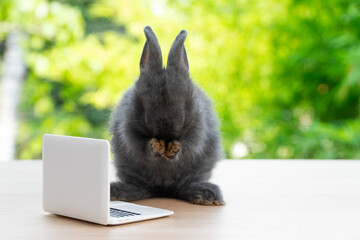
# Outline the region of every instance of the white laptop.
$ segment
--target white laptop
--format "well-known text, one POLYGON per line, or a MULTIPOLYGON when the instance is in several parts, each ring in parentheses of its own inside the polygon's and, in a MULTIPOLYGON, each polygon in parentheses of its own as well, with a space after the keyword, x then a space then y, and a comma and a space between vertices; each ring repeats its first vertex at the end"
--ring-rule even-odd
POLYGON ((119 201, 114 201, 110 202, 110 179, 109 175, 110 165, 110 146, 109 141, 105 140, 46 134, 43 137, 43 209, 48 212, 73 218, 79 219, 104 225, 115 225, 163 217, 173 214, 173 211, 166 210, 119 201))

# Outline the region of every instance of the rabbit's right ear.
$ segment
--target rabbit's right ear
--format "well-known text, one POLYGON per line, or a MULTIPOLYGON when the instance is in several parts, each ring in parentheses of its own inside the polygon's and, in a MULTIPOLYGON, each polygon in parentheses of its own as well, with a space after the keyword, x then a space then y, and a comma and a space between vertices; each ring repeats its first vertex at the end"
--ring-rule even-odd
POLYGON ((143 49, 142 55, 140 61, 140 72, 147 71, 145 70, 152 69, 160 69, 163 67, 162 64, 162 55, 159 43, 154 32, 153 31, 150 26, 145 26, 144 31, 146 38, 146 42, 143 49))

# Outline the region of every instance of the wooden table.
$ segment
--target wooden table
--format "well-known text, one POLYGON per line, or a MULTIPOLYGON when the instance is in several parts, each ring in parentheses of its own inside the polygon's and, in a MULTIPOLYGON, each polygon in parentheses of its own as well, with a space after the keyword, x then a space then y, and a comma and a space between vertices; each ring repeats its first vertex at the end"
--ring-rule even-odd
POLYGON ((116 226, 103 226, 45 213, 41 207, 41 161, 0 162, 0 240, 27 239, 45 240, 60 239, 160 239, 241 239, 290 240, 303 239, 307 240, 334 239, 345 240, 360 239, 360 161, 354 160, 235 160, 227 160, 221 162, 216 169, 212 181, 219 184, 223 190, 227 205, 219 207, 196 206, 183 201, 172 199, 152 199, 137 201, 137 203, 174 210, 176 214, 166 218, 116 226))

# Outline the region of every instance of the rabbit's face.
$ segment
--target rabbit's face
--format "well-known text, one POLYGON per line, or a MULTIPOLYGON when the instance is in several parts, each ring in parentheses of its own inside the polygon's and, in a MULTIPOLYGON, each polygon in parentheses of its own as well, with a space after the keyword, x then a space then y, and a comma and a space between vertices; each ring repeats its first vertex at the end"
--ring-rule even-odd
POLYGON ((137 95, 141 103, 143 110, 143 121, 147 130, 151 133, 152 137, 168 140, 177 140, 181 138, 184 125, 187 116, 186 111, 189 104, 191 93, 191 88, 190 79, 186 79, 186 77, 181 77, 178 73, 174 76, 172 72, 163 69, 157 73, 153 72, 150 74, 141 74, 139 79, 136 84, 136 89, 137 95))
POLYGON ((151 133, 152 137, 168 140, 180 139, 185 124, 188 111, 189 101, 191 101, 192 89, 192 83, 189 76, 189 69, 187 57, 184 44, 187 34, 186 30, 181 31, 176 38, 170 50, 166 70, 162 65, 162 56, 160 47, 157 39, 151 28, 148 26, 143 29, 147 40, 144 47, 140 61, 140 76, 135 85, 135 88, 143 109, 143 121, 146 126, 147 130, 151 133))

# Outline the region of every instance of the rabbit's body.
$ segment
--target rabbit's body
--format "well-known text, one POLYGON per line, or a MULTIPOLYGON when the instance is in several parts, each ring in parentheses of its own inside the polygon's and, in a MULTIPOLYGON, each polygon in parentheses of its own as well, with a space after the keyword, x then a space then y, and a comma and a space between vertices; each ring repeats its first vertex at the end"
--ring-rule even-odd
POLYGON ((175 197, 186 200, 196 204, 213 205, 219 205, 223 204, 221 193, 217 186, 208 182, 213 168, 222 155, 217 127, 217 121, 210 99, 192 81, 189 76, 186 54, 183 44, 187 33, 183 30, 177 37, 170 51, 166 70, 162 66, 161 52, 156 38, 150 27, 146 27, 144 31, 147 39, 140 63, 140 76, 133 86, 125 92, 113 115, 110 129, 112 136, 112 148, 115 159, 115 164, 120 182, 111 183, 111 198, 129 201, 159 196, 175 197))

